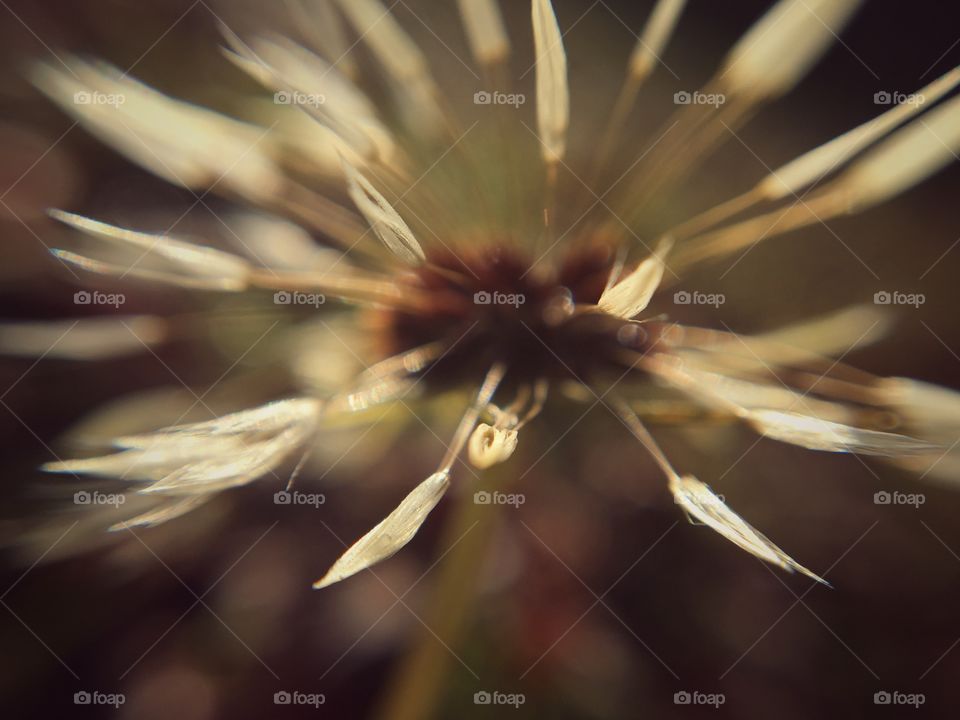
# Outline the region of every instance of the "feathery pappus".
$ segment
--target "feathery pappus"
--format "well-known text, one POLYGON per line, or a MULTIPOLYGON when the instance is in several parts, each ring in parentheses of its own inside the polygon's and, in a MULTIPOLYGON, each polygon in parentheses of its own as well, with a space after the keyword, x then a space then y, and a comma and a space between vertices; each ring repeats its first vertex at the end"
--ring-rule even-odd
MULTIPOLYGON (((570 90, 564 36, 550 0, 532 0, 529 28, 535 62, 535 120, 529 124, 509 110, 512 41, 496 0, 460 0, 458 6, 475 66, 502 98, 479 92, 473 118, 456 111, 420 49, 381 0, 326 0, 297 7, 316 25, 311 49, 275 33, 239 34, 223 25, 224 55, 303 127, 298 137, 273 133, 271 124, 236 118, 167 96, 108 65, 75 57, 33 68, 34 84, 93 134, 159 177, 192 190, 216 192, 307 229, 324 247, 294 247, 282 263, 269 262, 270 226, 244 255, 181 237, 121 227, 58 209, 51 215, 89 239, 83 250, 56 249, 56 259, 87 272, 174 286, 188 293, 247 293, 255 297, 321 297, 343 305, 343 317, 370 335, 374 359, 334 391, 315 389, 220 417, 115 438, 112 454, 47 463, 47 471, 122 480, 141 509, 113 528, 152 526, 183 515, 226 491, 266 477, 294 457, 304 457, 326 425, 379 406, 455 389, 471 393, 436 469, 339 558, 314 587, 328 587, 388 558, 411 540, 457 478, 462 456, 476 472, 510 461, 528 425, 563 399, 605 406, 662 470, 668 489, 685 515, 767 562, 821 580, 736 513, 704 481, 677 469, 647 428, 643 398, 648 388, 667 389, 690 406, 729 417, 774 440, 818 451, 874 456, 940 478, 959 473, 960 394, 906 378, 877 377, 841 362, 849 327, 883 326, 877 310, 856 307, 758 337, 683 324, 683 318, 649 314, 650 303, 696 269, 800 228, 869 209, 919 184, 953 160, 960 146, 960 67, 915 90, 923 103, 902 102, 765 175, 751 188, 644 241, 634 229, 656 201, 671 196, 722 141, 763 106, 791 91, 841 34, 861 0, 778 0, 734 46, 700 93, 726 102, 680 104, 661 133, 644 144, 626 131, 627 119, 682 18, 685 0, 658 0, 627 66, 623 87, 588 167, 571 167, 568 148, 578 106, 570 90), (618 147, 650 147, 600 196, 579 177, 602 177, 618 147), (484 143, 472 134, 492 117, 498 125, 484 143), (368 50, 371 69, 354 62, 354 45, 368 50), (366 91, 369 69, 386 91, 366 91), (123 102, 77 102, 78 94, 123 102)), ((88 324, 74 350, 90 359, 129 351, 129 337, 106 324, 88 324)), ((162 318, 127 318, 146 344, 163 338, 162 318)), ((5 343, 26 348, 43 345, 37 328, 5 343)))

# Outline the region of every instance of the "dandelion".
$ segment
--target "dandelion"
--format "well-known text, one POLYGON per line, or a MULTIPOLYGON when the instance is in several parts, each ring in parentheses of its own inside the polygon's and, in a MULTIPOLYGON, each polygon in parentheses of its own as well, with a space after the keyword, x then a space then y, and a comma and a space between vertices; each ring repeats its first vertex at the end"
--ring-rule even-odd
MULTIPOLYGON (((725 101, 681 105, 658 143, 624 174, 602 209, 576 204, 579 174, 602 175, 613 150, 625 142, 625 120, 683 17, 684 0, 659 0, 625 69, 625 81, 591 168, 568 165, 568 141, 577 124, 576 99, 570 93, 564 36, 550 0, 532 0, 530 29, 536 59, 534 128, 502 108, 495 146, 473 137, 471 129, 490 115, 461 116, 410 35, 379 0, 343 0, 296 7, 316 46, 312 50, 270 33, 242 37, 224 26, 225 55, 283 103, 271 109, 298 132, 274 135, 266 123, 236 119, 166 96, 106 65, 75 58, 34 69, 35 84, 94 134, 154 174, 190 189, 212 190, 302 225, 339 254, 319 269, 311 252, 293 251, 286 262, 266 263, 185 238, 121 228, 56 209, 51 216, 96 241, 84 251, 57 249, 56 258, 86 271, 177 286, 188 292, 244 293, 271 292, 319 293, 345 306, 350 323, 372 329, 377 361, 328 393, 317 390, 204 422, 181 424, 115 440, 116 453, 49 463, 47 471, 121 479, 156 505, 114 527, 153 525, 186 513, 219 493, 273 474, 287 459, 306 452, 331 422, 421 392, 466 387, 472 396, 435 471, 407 493, 394 511, 346 550, 314 587, 335 584, 393 555, 411 540, 454 483, 471 481, 456 470, 462 454, 477 471, 510 463, 524 427, 549 408, 551 391, 602 401, 658 464, 681 511, 761 560, 820 580, 725 504, 708 484, 675 468, 651 434, 636 398, 653 385, 667 386, 686 402, 735 419, 770 439, 818 451, 871 455, 943 477, 958 467, 949 432, 960 424, 960 398, 955 392, 909 380, 874 377, 832 359, 853 328, 882 319, 860 307, 754 338, 693 326, 646 312, 653 299, 686 273, 746 247, 834 217, 867 209, 918 184, 951 161, 960 147, 960 98, 945 99, 960 81, 960 67, 917 90, 926 102, 901 104, 769 173, 750 190, 664 231, 656 242, 638 244, 633 229, 653 200, 670 196, 723 139, 764 104, 789 92, 829 48, 861 3, 856 0, 779 0, 732 49, 702 93, 725 101), (387 91, 381 98, 363 92, 348 33, 368 49, 387 91), (76 104, 71 98, 82 92, 124 97, 122 104, 76 104), (771 206, 813 187, 806 200, 784 209, 771 206), (499 158, 495 183, 488 183, 487 152, 499 158)), ((495 0, 461 0, 458 4, 473 60, 486 79, 507 88, 511 41, 495 0)), ((127 350, 107 325, 91 327, 80 358, 127 350)), ((37 346, 42 327, 6 330, 4 347, 37 346)), ((160 341, 168 326, 159 319, 137 318, 160 341)), ((272 224, 256 247, 270 247, 272 224)))

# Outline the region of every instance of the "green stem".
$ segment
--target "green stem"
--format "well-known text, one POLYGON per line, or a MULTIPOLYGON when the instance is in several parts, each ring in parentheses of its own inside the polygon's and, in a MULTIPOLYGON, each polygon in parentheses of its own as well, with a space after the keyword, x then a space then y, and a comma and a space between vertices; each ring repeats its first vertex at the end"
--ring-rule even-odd
POLYGON ((493 506, 475 504, 472 492, 467 491, 458 496, 454 516, 448 526, 440 552, 449 551, 438 567, 439 577, 423 620, 433 633, 424 628, 396 672, 379 707, 373 716, 385 720, 426 720, 436 716, 452 663, 455 670, 466 671, 450 651, 457 652, 471 616, 476 596, 476 585, 485 550, 497 524, 498 514, 493 506))

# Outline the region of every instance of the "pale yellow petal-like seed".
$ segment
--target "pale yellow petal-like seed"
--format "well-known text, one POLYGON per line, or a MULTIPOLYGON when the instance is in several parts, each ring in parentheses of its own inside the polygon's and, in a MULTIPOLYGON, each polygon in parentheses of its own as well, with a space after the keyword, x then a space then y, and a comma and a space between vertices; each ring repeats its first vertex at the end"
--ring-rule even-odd
POLYGON ((108 531, 115 532, 140 527, 153 527, 185 515, 211 499, 212 495, 205 496, 190 496, 170 502, 165 502, 156 508, 111 526, 108 531))
POLYGON ((496 0, 458 0, 460 12, 472 53, 478 64, 487 65, 502 61, 509 55, 510 45, 502 17, 496 0))
POLYGON ((412 490, 388 516, 355 543, 339 558, 322 578, 314 583, 313 587, 319 589, 334 584, 376 564, 393 555, 410 541, 425 521, 428 515, 439 502, 449 487, 449 472, 442 471, 432 475, 412 490))
POLYGON ((708 486, 692 476, 676 476, 670 477, 669 486, 677 504, 693 518, 719 533, 739 547, 757 557, 790 571, 798 571, 819 582, 827 584, 825 580, 796 562, 747 523, 727 506, 708 486))
POLYGON ((829 187, 824 189, 824 195, 834 191, 844 198, 847 211, 859 211, 895 196, 918 184, 955 159, 960 147, 960 96, 951 99, 894 134, 854 164, 829 187))
POLYGON ((429 71, 426 58, 386 6, 379 0, 338 0, 341 9, 392 80, 401 113, 412 130, 420 135, 429 137, 437 134, 444 126, 445 120, 438 101, 439 91, 429 71))
POLYGON ((954 488, 960 480, 960 445, 957 441, 960 436, 960 391, 907 378, 895 377, 884 379, 878 388, 878 399, 899 415, 908 431, 940 445, 945 450, 924 456, 899 460, 899 464, 908 468, 923 480, 943 482, 954 488))
POLYGON ((379 61, 395 79, 402 82, 428 76, 428 66, 423 54, 397 21, 389 9, 379 0, 337 0, 341 9, 379 61))
POLYGON ((563 159, 566 149, 566 138, 570 112, 566 54, 560 29, 550 0, 533 0, 532 11, 536 60, 537 115, 542 157, 549 166, 563 159))
POLYGON ((834 42, 862 0, 780 0, 777 4, 755 23, 730 51, 718 78, 726 92, 750 98, 767 99, 779 96, 791 90, 834 42))
POLYGON ((78 474, 93 474, 133 481, 151 481, 152 484, 140 489, 141 493, 191 497, 207 496, 225 489, 249 483, 274 469, 315 430, 322 413, 321 402, 311 398, 296 398, 270 403, 260 407, 229 414, 209 421, 168 427, 146 434, 117 438, 113 443, 122 450, 106 456, 49 463, 43 466, 44 471, 78 474))
POLYGON ((238 256, 209 247, 205 247, 164 235, 155 235, 133 231, 60 210, 50 210, 49 214, 56 219, 76 229, 114 244, 119 249, 137 249, 136 263, 128 269, 92 260, 85 264, 83 256, 57 250, 59 257, 96 271, 129 274, 136 276, 145 274, 152 279, 164 274, 168 276, 170 281, 194 287, 227 290, 242 290, 247 286, 251 269, 250 264, 238 256), (136 266, 148 260, 157 260, 167 266, 163 274, 146 266, 141 274, 136 266))
POLYGON ((875 305, 856 304, 820 316, 816 316, 754 336, 730 339, 730 346, 746 344, 766 361, 782 364, 796 363, 801 364, 815 356, 837 357, 878 342, 888 336, 894 325, 891 315, 875 305))
POLYGON ((778 200, 796 193, 838 168, 861 151, 879 140, 905 121, 930 107, 960 82, 960 68, 956 68, 913 94, 911 100, 900 103, 881 115, 819 146, 772 172, 757 186, 757 191, 769 200, 778 200))
POLYGON ((366 159, 380 158, 387 161, 394 155, 395 145, 390 133, 378 118, 373 104, 351 81, 328 62, 306 49, 285 38, 271 35, 244 40, 223 25, 221 29, 232 50, 226 53, 227 57, 242 70, 274 92, 274 102, 279 105, 288 105, 302 110, 335 133, 353 152, 366 159))
POLYGON ((630 73, 638 81, 642 81, 651 73, 664 51, 668 42, 674 31, 680 16, 686 4, 686 0, 659 0, 652 13, 635 47, 630 60, 630 73))
POLYGON ((304 30, 315 42, 330 62, 334 63, 339 70, 349 77, 355 77, 357 73, 357 65, 351 53, 351 47, 346 35, 342 20, 334 7, 333 0, 293 0, 292 5, 304 20, 304 30))
POLYGON ((425 253, 413 233, 396 211, 376 188, 348 162, 344 158, 343 165, 348 184, 349 195, 383 243, 399 258, 410 265, 418 265, 425 260, 425 253))
POLYGON ((763 409, 742 412, 744 419, 766 437, 814 450, 894 457, 927 453, 936 450, 936 446, 921 440, 898 434, 854 427, 795 412, 763 409))
POLYGON ((902 415, 909 427, 918 431, 925 437, 933 438, 950 445, 960 436, 960 391, 908 378, 895 377, 886 379, 880 384, 879 395, 884 403, 902 415))
POLYGON ((195 105, 174 99, 128 77, 116 68, 103 63, 91 64, 67 55, 63 60, 68 69, 58 65, 38 64, 32 68, 31 77, 36 86, 89 131, 142 167, 173 183, 194 189, 216 188, 236 192, 255 203, 268 203, 280 196, 286 181, 271 155, 276 150, 268 129, 247 124, 195 105))
POLYGON ((664 257, 668 253, 672 243, 667 239, 660 244, 654 254, 640 263, 631 273, 614 285, 603 292, 598 302, 598 307, 605 312, 623 319, 629 319, 634 317, 645 309, 660 285, 665 269, 664 257))
MULTIPOLYGON (((0 323, 0 353, 13 356, 55 358, 78 360, 96 360, 142 353, 166 338, 168 331, 167 320, 153 316, 135 316, 111 317, 45 322, 0 323)), ((83 290, 76 294, 84 298, 83 290)))

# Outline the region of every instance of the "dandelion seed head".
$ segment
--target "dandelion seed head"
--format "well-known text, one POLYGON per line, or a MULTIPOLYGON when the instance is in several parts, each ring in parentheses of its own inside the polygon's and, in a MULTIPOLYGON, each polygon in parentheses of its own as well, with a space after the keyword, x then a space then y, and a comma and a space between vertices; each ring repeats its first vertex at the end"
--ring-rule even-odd
MULTIPOLYGON (((732 332, 690 327, 649 312, 658 295, 692 269, 763 240, 874 205, 918 184, 952 160, 960 144, 957 97, 931 110, 897 107, 788 163, 746 192, 645 242, 633 231, 644 208, 669 198, 727 135, 764 103, 791 90, 826 51, 861 3, 857 0, 779 0, 737 43, 705 89, 730 94, 730 108, 689 105, 678 108, 666 131, 618 181, 610 198, 582 209, 567 185, 585 169, 570 169, 578 111, 560 19, 550 0, 531 0, 528 42, 534 52, 535 124, 510 116, 493 149, 470 135, 482 117, 457 118, 425 54, 381 0, 335 0, 300 14, 324 19, 313 50, 267 32, 245 38, 224 27, 228 60, 287 103, 274 103, 268 118, 299 117, 293 138, 171 98, 110 68, 69 57, 67 69, 41 64, 33 72, 36 85, 92 132, 153 173, 189 188, 220 191, 309 229, 337 257, 315 263, 298 247, 291 262, 269 263, 245 244, 246 255, 163 233, 136 232, 58 210, 53 217, 101 242, 87 253, 58 248, 56 257, 87 271, 217 293, 274 293, 274 306, 303 297, 343 304, 346 341, 331 322, 324 333, 365 365, 348 379, 339 363, 334 384, 315 377, 300 396, 212 419, 119 438, 109 455, 50 463, 46 470, 121 479, 158 504, 113 528, 159 524, 198 508, 218 493, 262 478, 314 443, 327 424, 380 405, 456 388, 473 394, 435 470, 401 499, 396 509, 349 548, 314 587, 328 587, 382 561, 407 544, 446 494, 462 453, 478 471, 516 460, 520 430, 546 409, 552 385, 573 386, 615 415, 663 471, 667 490, 686 513, 760 559, 816 578, 735 513, 705 483, 674 468, 627 397, 626 390, 660 384, 692 406, 707 408, 777 441, 824 452, 855 453, 913 462, 943 447, 921 412, 925 403, 951 418, 957 410, 955 393, 870 376, 829 358, 845 350, 839 339, 870 314, 852 310, 771 336, 741 337, 732 332), (386 91, 379 97, 356 79, 362 68, 348 57, 347 26, 368 51, 386 91), (123 93, 129 101, 115 108, 71 102, 75 92, 123 93), (809 200, 783 211, 763 205, 811 187, 809 200), (352 350, 350 338, 364 332, 374 357, 352 350), (491 184, 480 170, 492 167, 498 175, 491 184)), ((625 84, 593 159, 601 176, 614 150, 635 137, 621 131, 640 90, 680 23, 683 1, 659 0, 624 71, 625 84)), ((461 0, 460 8, 472 54, 488 77, 508 77, 511 44, 495 1, 461 0)), ((957 85, 956 69, 923 88, 935 104, 957 85)), ((292 365, 303 379, 317 353, 306 353, 292 365)), ((491 94, 478 93, 477 105, 492 103, 491 94)))

